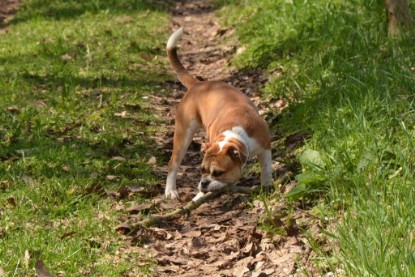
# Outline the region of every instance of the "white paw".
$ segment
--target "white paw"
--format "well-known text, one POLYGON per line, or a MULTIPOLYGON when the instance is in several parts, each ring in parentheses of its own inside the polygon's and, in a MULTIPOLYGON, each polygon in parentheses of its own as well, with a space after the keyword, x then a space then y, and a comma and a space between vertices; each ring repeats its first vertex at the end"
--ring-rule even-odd
POLYGON ((198 194, 191 200, 194 202, 198 200, 199 199, 204 196, 204 193, 202 192, 198 192, 198 194))
POLYGON ((166 191, 165 193, 165 197, 168 198, 173 199, 177 199, 179 196, 177 190, 172 190, 170 191, 166 191))

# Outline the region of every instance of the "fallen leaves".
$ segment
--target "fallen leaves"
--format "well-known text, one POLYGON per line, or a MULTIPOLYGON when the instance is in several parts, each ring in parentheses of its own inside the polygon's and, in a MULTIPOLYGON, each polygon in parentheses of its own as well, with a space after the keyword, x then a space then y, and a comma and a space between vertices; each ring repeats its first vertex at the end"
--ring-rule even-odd
POLYGON ((73 59, 69 54, 65 54, 60 57, 61 61, 66 62, 73 60, 73 59))
MULTIPOLYGON (((159 201, 131 206, 125 210, 129 220, 117 226, 116 231, 123 235, 133 245, 140 246, 146 255, 151 254, 157 265, 153 273, 157 276, 287 276, 295 272, 298 267, 297 263, 307 255, 307 246, 296 237, 302 235, 295 220, 289 220, 286 214, 281 214, 281 218, 272 218, 281 221, 281 228, 287 228, 285 236, 273 236, 258 228, 258 223, 263 221, 261 217, 265 212, 265 206, 258 201, 254 201, 250 207, 251 197, 235 193, 231 195, 223 195, 203 204, 190 213, 186 213, 158 223, 156 228, 141 227, 136 229, 136 224, 146 217, 156 217, 161 214, 166 214, 184 204, 176 201, 159 201)), ((197 169, 201 159, 200 148, 204 135, 197 133, 187 152, 177 178, 181 200, 186 201, 195 194, 195 190, 200 174, 197 169)), ((177 84, 173 83, 174 92, 167 97, 151 96, 154 108, 163 115, 166 125, 162 126, 166 131, 164 136, 153 137, 159 149, 166 152, 171 152, 174 121, 174 107, 183 96, 183 92, 177 84)), ((286 102, 281 100, 267 104, 257 95, 261 87, 269 78, 256 69, 231 76, 225 74, 229 81, 240 88, 244 88, 246 93, 256 101, 259 107, 269 113, 274 109, 282 109, 286 107, 286 102)), ((183 61, 195 65, 203 64, 210 69, 202 72, 199 67, 193 68, 192 72, 211 78, 204 73, 208 71, 210 75, 217 75, 226 61, 217 49, 207 46, 203 49, 210 56, 201 58, 196 55, 183 56, 183 61)), ((157 167, 157 158, 151 157, 147 162, 165 174, 167 167, 157 167)), ((258 175, 246 182, 251 186, 259 183, 258 175)), ((215 26, 212 33, 223 33, 215 26)), ((188 20, 195 20, 189 17, 188 20)))
MULTIPOLYGON (((297 219, 303 216, 302 211, 290 213, 281 212, 269 216, 262 201, 253 201, 252 197, 235 193, 231 195, 223 195, 203 204, 191 213, 185 213, 159 223, 157 228, 140 227, 136 229, 137 223, 148 217, 156 217, 161 214, 166 214, 184 205, 177 201, 169 201, 155 200, 154 202, 132 205, 125 209, 127 220, 116 227, 116 231, 133 245, 141 248, 143 261, 151 257, 157 264, 153 274, 160 276, 287 276, 297 273, 299 262, 308 259, 310 251, 307 245, 302 241, 303 235, 297 219), (280 228, 283 234, 277 235, 268 233, 258 227, 265 217, 269 218, 270 226, 280 228)), ((280 112, 288 106, 288 102, 281 99, 266 101, 260 96, 262 88, 270 76, 257 69, 252 69, 235 74, 224 71, 230 55, 237 51, 238 47, 234 45, 222 47, 217 44, 218 37, 225 38, 232 30, 220 29, 219 25, 211 21, 211 16, 207 18, 205 13, 200 13, 196 16, 191 13, 182 13, 176 21, 180 26, 185 21, 192 24, 192 33, 186 33, 186 40, 193 43, 184 44, 181 51, 184 64, 188 65, 193 75, 201 75, 209 79, 222 79, 240 89, 253 100, 267 121, 271 123, 278 119, 280 112), (206 33, 206 25, 211 27, 206 33)), ((172 92, 152 95, 148 97, 151 101, 150 107, 163 116, 165 124, 160 124, 160 130, 165 130, 164 136, 159 135, 152 138, 160 151, 166 152, 168 157, 172 146, 175 107, 185 94, 179 82, 171 82, 172 92)), ((195 194, 195 190, 200 174, 197 169, 201 159, 200 147, 204 134, 197 133, 187 152, 177 179, 180 194, 179 200, 187 201, 195 194)), ((185 3, 178 2, 179 9, 196 10, 210 9, 201 1, 189 1, 185 3)), ((166 170, 165 162, 153 156, 146 161, 165 178, 166 170)), ((163 192, 161 186, 152 188, 138 188, 134 193, 138 193, 144 197, 152 197, 163 192)), ((131 112, 142 107, 124 107, 113 116, 124 118, 129 117, 131 112)), ((304 140, 305 136, 300 135, 287 139, 287 146, 294 148, 304 140)), ((127 193, 120 191, 106 191, 109 196, 121 201, 125 195, 133 193, 129 187, 127 193)), ((259 176, 255 174, 242 183, 256 186, 259 182, 259 176)), ((112 160, 120 161, 119 154, 113 153, 112 160)), ((152 55, 140 57, 151 62, 152 55)), ((117 181, 117 176, 112 180, 117 181)))
POLYGON ((119 177, 115 175, 107 175, 106 178, 106 180, 110 181, 114 181, 118 179, 119 177))
POLYGON ((127 159, 121 156, 113 156, 111 159, 111 160, 123 162, 127 160, 127 159))
POLYGON ((147 163, 153 165, 153 166, 156 165, 157 161, 156 157, 152 156, 148 161, 147 163))
POLYGON ((127 116, 127 111, 121 111, 123 112, 115 113, 114 112, 114 116, 124 118, 127 116))
MULTIPOLYGON (((127 235, 133 245, 140 245, 149 252, 157 263, 157 276, 179 275, 192 276, 208 275, 223 276, 287 276, 295 272, 298 265, 296 263, 308 252, 308 247, 296 237, 300 235, 299 230, 294 228, 296 220, 283 218, 279 221, 292 222, 287 225, 297 231, 288 232, 287 236, 274 239, 265 232, 257 228, 258 221, 265 212, 264 204, 260 201, 254 201, 252 210, 245 204, 249 201, 249 197, 242 195, 223 195, 202 205, 196 210, 184 217, 178 218, 172 223, 166 222, 162 223, 163 228, 148 228, 140 226, 137 230, 131 227, 135 220, 142 220, 139 218, 130 216, 129 223, 121 223, 116 229, 120 234, 127 235)), ((164 212, 163 207, 171 208, 175 205, 163 205, 164 201, 160 200, 153 203, 136 205, 126 209, 131 215, 152 212, 164 212)))
POLYGON ((16 198, 14 197, 9 197, 8 199, 7 197, 7 202, 14 207, 18 206, 17 205, 16 198))
POLYGON ((73 231, 69 231, 71 232, 68 232, 62 235, 60 238, 62 240, 69 238, 76 234, 77 233, 73 231))
POLYGON ((29 267, 30 255, 28 250, 25 250, 24 254, 23 263, 26 269, 30 268, 29 267))
POLYGON ((36 273, 38 277, 52 277, 55 275, 52 275, 45 265, 43 261, 39 259, 36 263, 35 267, 36 273))
POLYGON ((9 106, 6 108, 8 112, 15 114, 20 113, 20 107, 16 105, 11 105, 13 106, 9 106))
POLYGON ((127 212, 131 214, 146 213, 150 211, 150 210, 154 208, 154 204, 152 203, 147 203, 143 204, 135 205, 131 207, 126 209, 127 212))

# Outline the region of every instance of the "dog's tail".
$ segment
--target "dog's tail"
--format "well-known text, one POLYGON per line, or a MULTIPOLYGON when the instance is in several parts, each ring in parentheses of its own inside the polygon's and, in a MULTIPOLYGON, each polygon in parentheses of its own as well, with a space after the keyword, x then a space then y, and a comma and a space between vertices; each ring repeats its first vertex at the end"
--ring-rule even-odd
POLYGON ((172 34, 169 38, 166 46, 166 50, 168 55, 169 61, 173 68, 176 72, 181 83, 188 89, 189 89, 197 82, 199 81, 189 74, 180 61, 177 54, 177 43, 181 37, 183 33, 183 27, 181 27, 172 34))

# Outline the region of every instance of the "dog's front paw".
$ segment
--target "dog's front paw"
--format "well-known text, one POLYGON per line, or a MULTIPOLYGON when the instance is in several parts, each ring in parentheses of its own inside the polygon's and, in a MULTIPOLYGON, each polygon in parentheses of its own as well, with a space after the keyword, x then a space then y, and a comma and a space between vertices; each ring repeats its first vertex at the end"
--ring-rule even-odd
POLYGON ((169 199, 177 199, 179 196, 177 190, 170 190, 165 192, 165 197, 169 199))

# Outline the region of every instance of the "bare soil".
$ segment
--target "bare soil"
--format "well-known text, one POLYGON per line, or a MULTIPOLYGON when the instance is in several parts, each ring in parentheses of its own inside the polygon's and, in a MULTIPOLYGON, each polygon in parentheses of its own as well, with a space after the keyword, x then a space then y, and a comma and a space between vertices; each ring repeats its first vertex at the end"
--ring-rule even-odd
MULTIPOLYGON (((283 200, 272 200, 265 205, 263 201, 255 200, 255 196, 239 194, 225 195, 204 204, 187 216, 178 218, 172 222, 166 222, 156 228, 143 228, 133 231, 128 227, 141 219, 140 213, 157 213, 162 214, 182 206, 196 194, 196 188, 200 177, 198 167, 201 161, 200 146, 204 138, 204 133, 197 134, 186 155, 177 181, 181 201, 160 201, 154 198, 157 205, 151 204, 139 205, 128 209, 128 222, 120 225, 116 230, 126 234, 125 239, 131 242, 132 251, 138 247, 142 257, 142 262, 137 262, 137 267, 147 264, 151 260, 157 261, 153 276, 302 276, 306 270, 309 275, 317 276, 312 260, 315 255, 307 243, 306 231, 324 246, 324 242, 318 232, 325 223, 310 215, 304 207, 291 207, 289 211, 283 200), (268 232, 259 226, 273 226, 273 232, 268 232)), ((212 6, 208 1, 198 0, 176 1, 172 14, 172 32, 179 26, 185 26, 185 33, 182 39, 179 54, 183 63, 191 73, 199 78, 213 80, 223 80, 233 85, 249 96, 259 108, 261 114, 269 121, 273 121, 271 109, 283 109, 287 104, 281 100, 275 103, 264 102, 261 97, 261 89, 268 78, 258 70, 251 70, 240 72, 229 66, 229 58, 236 53, 238 46, 227 40, 234 30, 221 28, 212 6)), ((170 95, 161 94, 153 96, 153 107, 163 115, 166 123, 160 127, 167 130, 165 136, 152 138, 157 142, 160 150, 171 153, 175 108, 186 91, 178 82, 172 82, 170 95)), ((0 0, 0 33, 8 32, 8 24, 16 10, 21 4, 21 0, 0 0)), ((274 173, 277 177, 290 171, 279 157, 280 151, 274 148, 274 173)), ((239 185, 250 186, 259 184, 259 175, 254 171, 249 171, 239 185)), ((287 139, 284 146, 288 149, 293 149, 299 145, 305 136, 298 134, 287 139)), ((158 168, 163 180, 166 176, 166 166, 158 168)), ((294 185, 293 181, 281 187, 281 193, 294 185)), ((162 188, 157 186, 151 194, 159 194, 162 188)), ((122 249, 127 253, 129 249, 122 249)))
MULTIPOLYGON (((314 275, 315 270, 311 261, 314 255, 306 242, 305 231, 317 231, 319 222, 302 209, 291 207, 289 214, 284 202, 272 199, 267 208, 262 202, 249 195, 235 194, 222 196, 204 204, 187 216, 178 218, 172 222, 166 222, 156 228, 144 228, 130 232, 132 244, 142 246, 144 260, 150 256, 157 261, 154 276, 303 276, 305 268, 309 274, 314 275), (260 228, 261 222, 268 226, 273 226, 275 232, 268 232, 260 228)), ((221 28, 210 1, 195 0, 193 1, 177 1, 172 12, 172 31, 183 25, 185 32, 180 42, 179 55, 185 67, 195 76, 201 79, 222 80, 232 84, 250 97, 267 120, 274 120, 268 113, 270 108, 283 109, 287 103, 265 103, 261 100, 262 88, 268 78, 258 70, 239 72, 229 66, 229 60, 239 47, 228 40, 234 30, 221 28)), ((181 201, 162 201, 160 205, 140 205, 130 209, 129 225, 141 220, 136 214, 144 211, 162 214, 182 206, 196 194, 200 174, 198 168, 201 161, 200 146, 205 137, 203 132, 196 135, 187 153, 179 174, 177 183, 181 201)), ((163 128, 167 130, 165 136, 153 138, 164 152, 171 153, 175 108, 186 92, 179 82, 171 83, 171 95, 153 96, 153 107, 163 114, 166 124, 163 128)), ((253 171, 249 171, 241 182, 242 186, 259 185, 259 175, 253 171)), ((286 140, 286 147, 294 149, 305 138, 300 134, 286 140)), ((275 178, 290 171, 281 162, 274 162, 275 178)), ((295 184, 289 183, 281 187, 281 193, 295 184)), ((165 178, 167 174, 165 166, 159 169, 165 178)), ((122 225, 120 229, 125 228, 129 231, 128 225, 122 225)), ((275 161, 279 151, 274 151, 275 161)))
POLYGON ((22 3, 22 1, 20 0, 0 0, 0 34, 6 32, 8 28, 8 23, 12 18, 15 13, 22 3))

